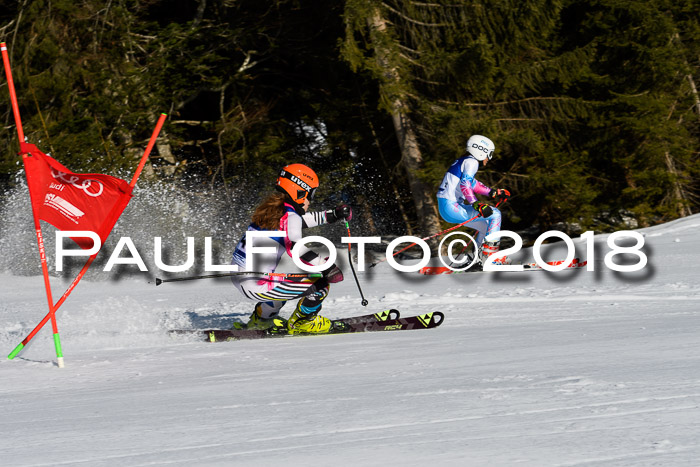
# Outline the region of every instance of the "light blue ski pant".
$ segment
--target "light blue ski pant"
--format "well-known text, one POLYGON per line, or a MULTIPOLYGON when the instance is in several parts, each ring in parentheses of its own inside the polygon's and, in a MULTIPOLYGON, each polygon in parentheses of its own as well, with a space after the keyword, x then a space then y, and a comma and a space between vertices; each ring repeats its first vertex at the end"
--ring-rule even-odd
POLYGON ((440 215, 445 221, 455 224, 460 224, 472 218, 475 218, 465 225, 478 231, 476 239, 477 248, 481 246, 485 237, 490 233, 500 231, 501 225, 501 211, 492 205, 493 212, 492 215, 486 218, 480 216, 478 212, 472 206, 459 203, 457 201, 444 198, 438 198, 438 206, 440 215))

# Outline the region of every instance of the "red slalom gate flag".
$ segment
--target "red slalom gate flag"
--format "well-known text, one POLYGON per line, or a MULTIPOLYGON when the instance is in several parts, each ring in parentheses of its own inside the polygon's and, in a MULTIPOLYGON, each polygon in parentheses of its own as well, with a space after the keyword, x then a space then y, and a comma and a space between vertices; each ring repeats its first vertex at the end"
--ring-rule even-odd
MULTIPOLYGON (((56 312, 85 274, 98 253, 93 253, 58 301, 53 303, 47 263, 40 223, 41 219, 60 230, 68 231, 73 230, 91 231, 97 234, 103 244, 132 196, 132 190, 154 146, 167 115, 161 114, 138 166, 130 183, 115 177, 99 174, 75 174, 57 161, 43 153, 34 145, 19 141, 29 189, 38 244, 48 303, 49 312, 21 343, 7 356, 11 361, 41 329, 51 319, 59 369, 63 367, 63 357, 56 319, 56 312)), ((92 240, 76 236, 73 240, 83 249, 92 249, 92 240)))
MULTIPOLYGON (((29 190, 38 245, 49 310, 48 314, 8 356, 10 360, 16 356, 50 319, 52 323, 58 366, 63 368, 63 357, 57 325, 56 312, 85 274, 100 250, 92 254, 68 288, 57 302, 53 302, 46 255, 40 221, 44 221, 63 231, 90 231, 98 235, 102 246, 132 196, 132 190, 154 146, 167 115, 161 114, 142 157, 130 183, 115 177, 99 174, 75 174, 57 161, 40 151, 36 146, 25 141, 6 43, 0 41, 0 50, 7 79, 7 83, 29 190)), ((71 237, 82 248, 91 250, 94 246, 92 240, 81 237, 71 237)))
MULTIPOLYGON (((91 231, 97 234, 103 245, 114 225, 132 197, 132 187, 124 180, 111 176, 99 174, 77 174, 72 172, 53 158, 49 157, 32 144, 20 143, 33 212, 36 220, 42 220, 63 231, 91 231)), ((71 239, 83 249, 93 248, 93 241, 86 237, 75 237, 71 239)))

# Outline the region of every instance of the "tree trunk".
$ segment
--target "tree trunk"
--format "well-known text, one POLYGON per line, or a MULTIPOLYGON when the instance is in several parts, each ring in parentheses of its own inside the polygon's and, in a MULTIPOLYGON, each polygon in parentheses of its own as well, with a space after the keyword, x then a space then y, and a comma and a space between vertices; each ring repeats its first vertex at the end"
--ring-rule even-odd
POLYGON ((698 94, 698 90, 695 84, 692 74, 688 74, 686 77, 690 85, 692 94, 693 96, 695 105, 694 106, 698 115, 699 119, 700 117, 700 98, 698 94))
POLYGON ((665 153, 665 160, 668 171, 674 176, 672 197, 676 208, 681 217, 686 217, 692 214, 687 204, 687 197, 679 179, 679 175, 674 162, 668 149, 665 153))
POLYGON ((402 154, 401 162, 407 174, 407 179, 413 198, 421 231, 424 236, 432 235, 440 231, 440 225, 437 208, 434 198, 435 193, 427 187, 423 180, 417 175, 423 167, 423 158, 409 117, 402 111, 403 105, 400 99, 396 99, 392 114, 392 118, 402 154))
MULTIPOLYGON (((665 159, 665 164, 669 173, 673 175, 673 187, 671 195, 672 201, 681 217, 685 217, 692 214, 689 207, 687 192, 685 190, 681 180, 681 175, 676 168, 676 165, 670 152, 667 148, 664 153, 665 159)), ((674 113, 677 102, 674 102, 671 106, 667 119, 670 120, 674 113)), ((679 121, 679 127, 681 122, 679 121)))
POLYGON ((385 172, 389 178, 392 190, 400 213, 408 235, 414 235, 410 221, 406 212, 404 203, 402 201, 396 182, 396 176, 389 168, 381 148, 381 144, 371 121, 368 122, 368 123, 377 148, 378 154, 384 168, 385 172))
POLYGON ((372 36, 378 64, 383 72, 384 80, 382 84, 382 92, 388 99, 394 127, 402 155, 401 162, 406 172, 407 179, 416 209, 419 224, 422 234, 426 236, 435 234, 441 229, 434 194, 418 175, 424 164, 414 128, 413 123, 410 118, 405 98, 400 91, 401 78, 398 72, 396 65, 392 63, 390 52, 379 37, 385 33, 387 28, 385 20, 382 16, 379 8, 374 8, 371 17, 367 20, 372 36))

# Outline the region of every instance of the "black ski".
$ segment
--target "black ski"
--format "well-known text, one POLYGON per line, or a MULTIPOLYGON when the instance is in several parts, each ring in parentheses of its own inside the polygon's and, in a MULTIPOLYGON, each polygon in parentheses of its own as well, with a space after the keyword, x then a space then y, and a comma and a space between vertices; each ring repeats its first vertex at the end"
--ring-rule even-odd
POLYGON ((200 330, 173 330, 169 332, 175 334, 198 335, 211 342, 215 342, 282 337, 293 337, 313 335, 342 334, 346 333, 392 331, 435 328, 441 325, 444 320, 444 314, 440 312, 433 312, 420 315, 401 318, 398 310, 387 310, 382 312, 368 315, 334 320, 330 331, 326 333, 300 334, 289 334, 286 328, 276 327, 265 330, 244 329, 222 330, 218 329, 200 330))
POLYGON ((444 314, 440 312, 431 312, 425 314, 381 321, 373 321, 352 323, 348 323, 346 328, 341 328, 331 331, 331 333, 375 332, 380 331, 393 331, 419 329, 428 329, 440 326, 444 320, 444 314))
POLYGON ((393 309, 389 310, 385 310, 377 313, 358 316, 357 317, 343 318, 333 320, 334 323, 343 323, 352 324, 361 323, 384 322, 392 320, 396 320, 400 318, 400 311, 393 309))
MULTIPOLYGON (((397 320, 400 316, 400 311, 393 309, 389 310, 386 310, 376 313, 347 318, 341 318, 333 321, 335 322, 351 324, 369 322, 380 322, 390 320, 397 320)), ((246 330, 245 323, 236 321, 233 325, 233 330, 246 330)), ((280 318, 280 321, 286 322, 287 321, 280 318)))

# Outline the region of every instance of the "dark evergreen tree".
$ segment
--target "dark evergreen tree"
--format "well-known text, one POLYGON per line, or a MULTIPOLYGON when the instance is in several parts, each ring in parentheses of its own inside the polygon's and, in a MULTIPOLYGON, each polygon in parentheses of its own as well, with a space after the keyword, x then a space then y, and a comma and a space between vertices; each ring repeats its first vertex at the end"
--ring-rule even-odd
POLYGON ((697 75, 697 44, 697 39, 698 17, 688 14, 690 10, 698 11, 699 2, 652 2, 608 0, 593 2, 570 2, 564 16, 567 21, 561 35, 569 47, 594 47, 595 53, 588 62, 591 73, 590 84, 581 90, 586 99, 598 101, 595 118, 589 119, 581 129, 590 139, 582 148, 590 154, 590 174, 598 196, 592 201, 599 211, 617 212, 622 209, 631 210, 644 225, 688 213, 694 189, 690 181, 697 172, 697 114, 693 115, 693 104, 697 94, 692 91, 693 74, 697 75), (695 70, 688 58, 695 52, 695 70))
MULTIPOLYGON (((558 2, 540 1, 492 2, 487 5, 481 2, 349 2, 345 13, 352 18, 361 11, 366 17, 369 5, 382 9, 395 31, 393 41, 384 41, 402 78, 391 91, 406 96, 409 117, 415 124, 425 163, 417 174, 435 190, 449 164, 464 152, 464 145, 471 134, 485 134, 497 142, 497 157, 481 177, 488 183, 511 188, 516 194, 514 211, 524 218, 521 224, 528 225, 537 218, 556 220, 573 216, 577 208, 595 196, 580 177, 585 161, 580 153, 572 157, 571 144, 561 130, 589 114, 591 105, 578 97, 568 95, 561 90, 586 71, 578 66, 590 52, 586 49, 566 51, 557 56, 557 20, 561 7, 558 2)), ((373 70, 380 81, 384 71, 372 61, 372 44, 356 20, 346 38, 345 55, 351 63, 373 70)))
MULTIPOLYGON (((490 185, 509 188, 515 195, 505 207, 507 228, 520 228, 539 223, 543 229, 558 222, 579 223, 582 228, 615 228, 615 214, 625 209, 645 224, 696 212, 699 204, 700 140, 700 33, 698 0, 531 0, 402 2, 397 0, 298 1, 148 0, 19 0, 0 7, 0 39, 8 43, 26 136, 76 171, 131 172, 160 112, 170 113, 146 176, 221 188, 222 196, 236 196, 236 188, 262 194, 281 165, 299 161, 315 167, 323 179, 321 198, 358 204, 368 231, 374 234, 423 234, 435 231, 434 193, 448 165, 462 153, 469 134, 480 133, 491 137, 498 147, 493 162, 479 175, 490 185)), ((4 123, 0 136, 6 147, 0 154, 0 172, 7 182, 18 168, 17 144, 7 92, 0 92, 4 123)))

